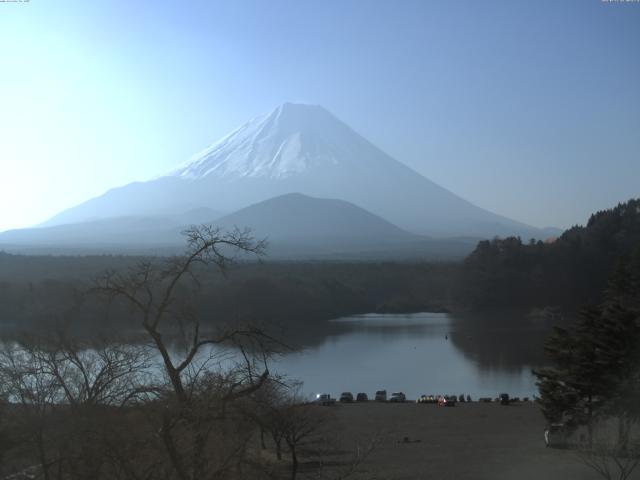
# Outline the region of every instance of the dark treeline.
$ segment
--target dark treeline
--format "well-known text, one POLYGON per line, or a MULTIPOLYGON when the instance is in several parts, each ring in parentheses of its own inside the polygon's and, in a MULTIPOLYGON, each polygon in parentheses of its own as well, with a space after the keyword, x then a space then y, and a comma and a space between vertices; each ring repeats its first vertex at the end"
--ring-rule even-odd
POLYGON ((596 304, 602 301, 608 279, 618 264, 625 264, 632 268, 640 269, 640 200, 636 199, 618 205, 612 209, 598 212, 591 216, 585 228, 577 226, 565 231, 557 240, 544 242, 532 240, 526 243, 515 237, 480 242, 475 250, 463 263, 455 283, 454 299, 458 303, 477 309, 516 307, 530 307, 559 306, 571 309, 584 304, 596 304))
MULTIPOLYGON (((310 338, 317 337, 315 329, 329 328, 323 320, 356 313, 461 310, 531 309, 536 307, 557 306, 573 312, 579 305, 600 303, 609 277, 620 262, 638 269, 640 264, 640 200, 631 200, 612 209, 594 214, 585 227, 574 227, 552 242, 531 241, 525 244, 518 238, 495 239, 480 242, 474 252, 461 263, 389 262, 286 262, 269 260, 267 255, 262 262, 239 262, 223 276, 216 272, 199 272, 202 283, 198 293, 182 292, 186 295, 197 295, 193 302, 205 323, 215 325, 228 320, 268 324, 294 337, 300 333, 310 338)), ((73 319, 73 323, 91 331, 102 328, 125 327, 131 324, 127 309, 117 303, 108 308, 86 293, 98 275, 108 269, 123 270, 150 259, 142 257, 112 256, 25 256, 0 253, 0 323, 5 326, 29 328, 44 323, 73 319)))
MULTIPOLYGON (((214 271, 198 271, 201 284, 197 292, 178 292, 182 295, 197 297, 191 299, 204 323, 213 326, 229 321, 239 321, 272 326, 277 333, 284 332, 296 342, 304 343, 318 337, 318 329, 330 328, 322 320, 358 313, 383 312, 440 311, 450 307, 451 287, 457 268, 456 264, 325 262, 243 262, 235 264, 224 276, 214 271)), ((147 260, 141 257, 30 257, 2 254, 0 261, 0 322, 7 327, 29 328, 65 321, 90 331, 129 327, 131 323, 129 310, 123 305, 113 303, 106 307, 99 298, 87 293, 98 276, 113 262, 113 270, 124 270, 147 260)))

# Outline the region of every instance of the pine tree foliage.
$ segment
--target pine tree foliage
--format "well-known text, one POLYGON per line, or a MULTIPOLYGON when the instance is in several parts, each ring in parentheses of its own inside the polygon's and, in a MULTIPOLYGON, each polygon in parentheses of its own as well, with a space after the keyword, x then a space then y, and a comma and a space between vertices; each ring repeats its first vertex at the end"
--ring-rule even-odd
POLYGON ((638 278, 631 259, 619 262, 610 279, 605 302, 598 306, 583 309, 575 325, 570 329, 556 328, 548 340, 545 349, 552 366, 533 371, 538 379, 542 411, 549 423, 563 422, 570 427, 586 425, 590 433, 595 422, 600 419, 614 417, 621 419, 628 423, 640 421, 640 311, 637 307, 640 293, 635 287, 638 278))

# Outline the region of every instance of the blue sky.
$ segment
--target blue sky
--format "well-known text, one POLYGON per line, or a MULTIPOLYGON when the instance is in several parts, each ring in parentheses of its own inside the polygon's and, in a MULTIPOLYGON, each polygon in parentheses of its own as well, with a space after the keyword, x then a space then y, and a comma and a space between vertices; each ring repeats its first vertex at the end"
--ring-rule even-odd
POLYGON ((31 0, 25 3, 0 3, 0 179, 0 230, 31 225, 112 187, 164 173, 247 120, 286 101, 320 103, 388 153, 429 178, 482 207, 537 226, 554 225, 563 227, 585 222, 589 213, 640 194, 640 4, 597 0, 413 1, 239 1, 31 0))

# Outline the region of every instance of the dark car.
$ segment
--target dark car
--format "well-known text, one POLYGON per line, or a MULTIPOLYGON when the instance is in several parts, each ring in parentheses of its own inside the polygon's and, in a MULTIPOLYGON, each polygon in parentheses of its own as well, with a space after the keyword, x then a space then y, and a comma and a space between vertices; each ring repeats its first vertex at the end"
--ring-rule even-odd
POLYGON ((402 403, 406 401, 406 397, 404 393, 402 392, 393 392, 389 400, 389 402, 400 403, 402 403))
POLYGON ((387 398, 387 391, 385 390, 380 390, 375 392, 375 400, 377 401, 386 402, 387 398))
POLYGON ((509 394, 505 393, 501 393, 499 396, 499 400, 501 405, 509 405, 510 401, 510 399, 509 394))
POLYGON ((362 393, 362 392, 357 394, 356 399, 357 402, 367 402, 368 400, 368 396, 366 393, 362 393))
POLYGON ((352 403, 354 399, 354 398, 351 392, 343 392, 340 397, 339 401, 343 403, 352 403))

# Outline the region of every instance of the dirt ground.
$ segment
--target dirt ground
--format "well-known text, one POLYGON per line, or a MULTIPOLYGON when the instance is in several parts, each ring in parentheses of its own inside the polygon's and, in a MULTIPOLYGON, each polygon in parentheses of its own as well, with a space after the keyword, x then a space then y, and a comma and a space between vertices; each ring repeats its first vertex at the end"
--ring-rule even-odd
POLYGON ((530 402, 503 406, 492 403, 459 403, 453 408, 440 407, 436 405, 411 403, 395 404, 369 402, 365 404, 340 404, 333 407, 319 407, 333 410, 344 445, 351 448, 356 445, 365 446, 371 439, 378 438, 377 446, 359 467, 355 479, 382 479, 505 480, 509 479, 526 480, 588 480, 601 478, 582 463, 575 452, 544 447, 543 434, 545 422, 536 405, 530 402))

